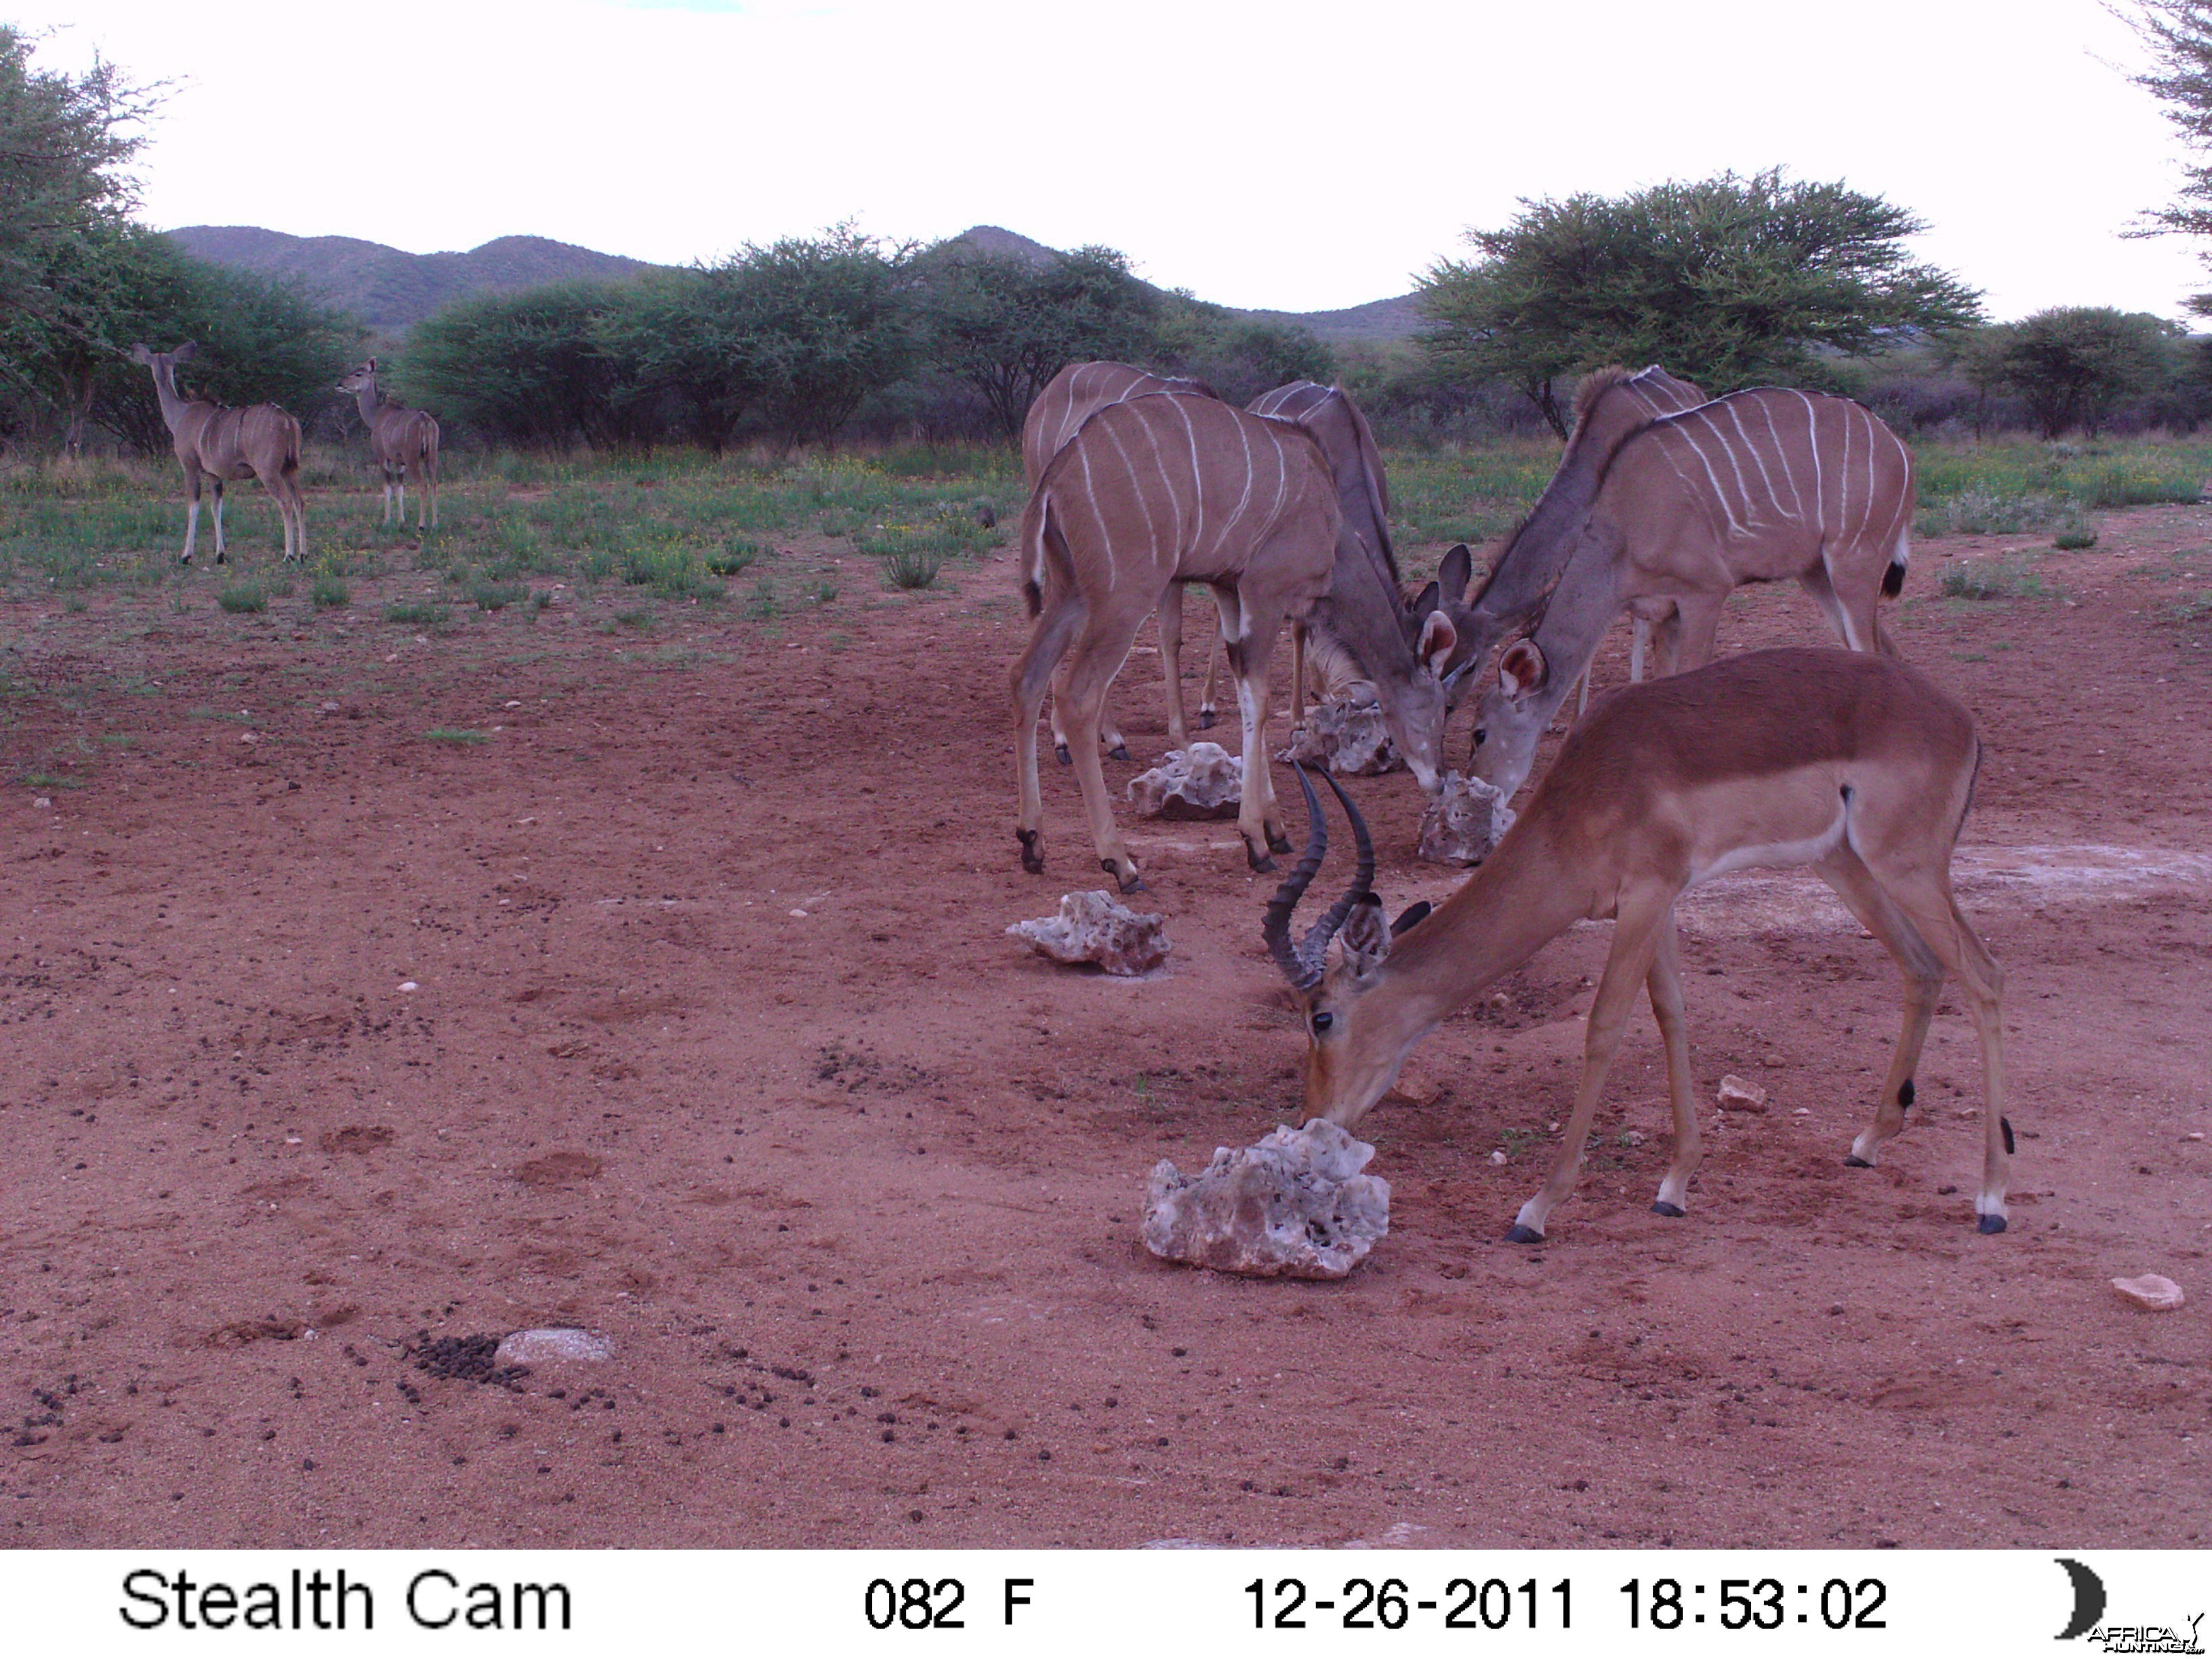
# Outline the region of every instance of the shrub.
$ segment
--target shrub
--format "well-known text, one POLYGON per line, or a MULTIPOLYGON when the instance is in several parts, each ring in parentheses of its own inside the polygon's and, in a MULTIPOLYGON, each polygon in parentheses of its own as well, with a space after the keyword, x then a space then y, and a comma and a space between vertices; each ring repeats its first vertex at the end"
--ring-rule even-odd
POLYGON ((483 744, 489 741, 488 733, 471 729, 440 727, 430 730, 425 735, 428 740, 465 745, 483 744))
POLYGON ((904 590, 920 590, 933 586, 941 569, 942 560, 937 554, 908 549, 891 554, 884 562, 885 579, 892 586, 904 590))
POLYGON ((2010 493, 1976 486, 1922 509, 1914 528, 1918 536, 1935 537, 1959 534, 2013 534, 2047 528, 2066 509, 2066 504, 2057 496, 2038 492, 2010 493))
POLYGON ((471 597, 477 609, 487 611, 497 611, 511 605, 520 604, 529 597, 529 590, 523 585, 496 582, 478 582, 471 588, 471 597))
POLYGON ((2201 482, 2193 477, 2114 464, 2100 468, 2079 479, 2072 488, 2075 497, 2086 507, 2100 508, 2165 503, 2196 504, 2202 499, 2201 482))
POLYGON ((446 607, 435 604, 416 603, 395 603, 386 605, 383 614, 386 621, 398 624, 426 627, 439 625, 446 621, 448 613, 446 607))
POLYGON ((269 596, 261 586, 252 585, 243 585, 222 590, 217 596, 218 605, 224 611, 233 613, 259 613, 266 611, 269 596))
POLYGON ((2048 597, 2048 591, 2039 577, 2014 559, 1990 559, 1948 565, 1942 573, 1938 583, 1939 593, 1947 598, 1985 601, 2027 597, 2048 597))
POLYGON ((315 577, 312 585, 312 602, 317 608, 339 608, 350 604, 350 589, 343 578, 334 574, 324 574, 315 577))
POLYGON ((756 562, 760 556, 761 550, 757 543, 741 537, 732 536, 721 549, 709 554, 706 560, 707 568, 716 576, 729 577, 739 574, 756 562))
POLYGON ((2060 550, 2078 550, 2094 546, 2098 539, 2098 531, 2087 514, 2076 511, 2064 515, 2055 526, 2054 546, 2060 550))
POLYGON ((744 607, 744 613, 747 617, 757 621, 769 621, 781 614, 781 607, 773 582, 764 575, 755 583, 744 607))

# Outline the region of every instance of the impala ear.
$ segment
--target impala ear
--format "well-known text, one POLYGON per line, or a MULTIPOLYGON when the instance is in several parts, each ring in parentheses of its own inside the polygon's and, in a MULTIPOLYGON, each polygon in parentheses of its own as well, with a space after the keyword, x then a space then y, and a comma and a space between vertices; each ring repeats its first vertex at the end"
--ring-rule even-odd
POLYGON ((1392 925, 1389 931, 1393 939, 1401 936, 1426 918, 1431 913, 1432 906, 1429 901, 1419 901, 1408 907, 1392 925))
POLYGON ((1510 698, 1519 699, 1543 684, 1548 670, 1543 654, 1533 640, 1525 638, 1514 642, 1501 656, 1498 670, 1499 689, 1510 698))
POLYGON ((1426 616, 1423 623, 1417 647, 1417 655, 1437 678, 1441 678, 1458 643, 1457 629, 1449 616, 1441 610, 1432 610, 1426 616))
POLYGON ((191 340, 186 340, 177 346, 170 355, 172 361, 179 363, 191 361, 197 355, 197 343, 191 340))
POLYGON ((1440 564, 1437 580, 1446 595, 1455 600, 1462 600, 1472 580, 1472 558, 1469 548, 1464 543, 1455 545, 1445 556, 1440 564))
POLYGON ((1358 896, 1338 936, 1345 963, 1356 980, 1366 980, 1380 969, 1389 954, 1392 935, 1379 897, 1370 892, 1358 896))

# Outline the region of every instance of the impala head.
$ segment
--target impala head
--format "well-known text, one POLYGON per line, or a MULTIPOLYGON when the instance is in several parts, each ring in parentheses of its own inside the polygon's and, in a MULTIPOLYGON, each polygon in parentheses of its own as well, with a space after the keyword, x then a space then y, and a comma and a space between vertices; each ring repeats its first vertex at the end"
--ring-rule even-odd
POLYGON ((1303 940, 1293 942, 1290 927, 1297 905, 1321 866, 1328 848, 1326 821, 1304 766, 1296 769, 1310 818, 1306 851, 1267 908, 1262 936, 1299 1000, 1308 1036, 1302 1121, 1321 1116, 1349 1128, 1389 1087, 1419 1030, 1396 1030, 1391 1017, 1362 1003, 1381 980, 1393 939, 1419 923, 1430 911, 1425 902, 1408 909, 1394 926, 1385 922, 1382 901, 1370 889, 1376 858, 1367 827, 1350 798, 1327 772, 1322 777, 1346 811, 1355 841, 1358 863, 1352 887, 1308 930, 1303 940), (1328 956, 1332 938, 1340 947, 1333 964, 1328 956))
POLYGON ((1468 774, 1493 787, 1509 800, 1525 781, 1553 706, 1542 695, 1549 683, 1549 666, 1542 651, 1532 637, 1516 641, 1500 656, 1497 683, 1486 691, 1478 703, 1468 774))
POLYGON ((378 368, 377 361, 372 357, 358 367, 349 371, 337 385, 335 389, 342 393, 356 394, 365 387, 372 386, 378 368))

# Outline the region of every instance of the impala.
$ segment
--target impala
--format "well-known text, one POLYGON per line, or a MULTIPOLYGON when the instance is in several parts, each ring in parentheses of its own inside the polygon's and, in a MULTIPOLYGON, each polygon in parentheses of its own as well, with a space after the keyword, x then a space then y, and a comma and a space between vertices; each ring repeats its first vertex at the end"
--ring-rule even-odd
POLYGON ((1366 828, 1348 795, 1328 778, 1348 816, 1358 853, 1353 884, 1297 944, 1290 937, 1294 909, 1327 853, 1326 823, 1302 768, 1310 828, 1306 852, 1267 908, 1262 936, 1297 995, 1308 1028, 1304 1115, 1352 1127, 1391 1085, 1410 1050, 1441 1019, 1583 918, 1614 921, 1610 951, 1587 1020, 1584 1064, 1557 1162, 1546 1184, 1519 1209, 1508 1240, 1534 1243, 1575 1183, 1596 1103, 1639 986, 1647 990, 1665 1049, 1674 1146, 1653 1208, 1680 1217, 1700 1152, 1672 907, 1686 888, 1745 866, 1810 866, 1895 958, 1905 982, 1903 1027, 1869 1126, 1855 1139, 1846 1164, 1870 1166, 1914 1099, 1913 1074, 1947 972, 1957 977, 1980 1042, 1984 1085, 1983 1176, 1974 1206, 1981 1232, 2003 1231, 2011 1129, 2004 1119, 2000 971, 1953 898, 1948 870, 1978 767, 1980 747, 1968 712, 1916 671, 1889 657, 1799 648, 1745 653, 1689 673, 1613 690, 1572 732, 1519 818, 1486 863, 1433 914, 1419 906, 1390 927, 1371 886, 1375 859, 1366 828), (1338 961, 1326 961, 1331 936, 1341 941, 1338 961))

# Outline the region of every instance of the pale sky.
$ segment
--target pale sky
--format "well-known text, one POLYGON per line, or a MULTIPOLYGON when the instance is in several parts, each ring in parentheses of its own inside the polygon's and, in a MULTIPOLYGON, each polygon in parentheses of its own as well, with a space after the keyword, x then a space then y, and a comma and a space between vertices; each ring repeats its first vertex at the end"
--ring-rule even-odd
POLYGON ((77 67, 96 49, 140 77, 175 82, 141 167, 145 216, 156 225, 254 224, 300 234, 349 234, 422 252, 530 233, 658 262, 681 263, 850 217, 879 235, 932 240, 989 222, 1061 247, 1097 241, 1123 249, 1146 278, 1230 305, 1305 311, 1399 294, 1469 225, 1502 226, 1521 198, 1599 191, 1771 166, 1887 196, 1928 221, 1916 252, 1982 289, 2000 319, 2058 304, 2109 304, 2171 316, 2212 281, 2185 240, 2124 240, 2118 233, 2174 189, 2181 152, 2151 100, 2125 78, 2142 60, 2131 33, 2094 0, 1859 0, 1846 8, 1763 0, 1583 0, 1579 4, 1097 0, 1079 7, 1017 0, 544 0, 250 9, 282 26, 228 27, 174 0, 0 0, 0 20, 53 29, 39 61, 77 67))

